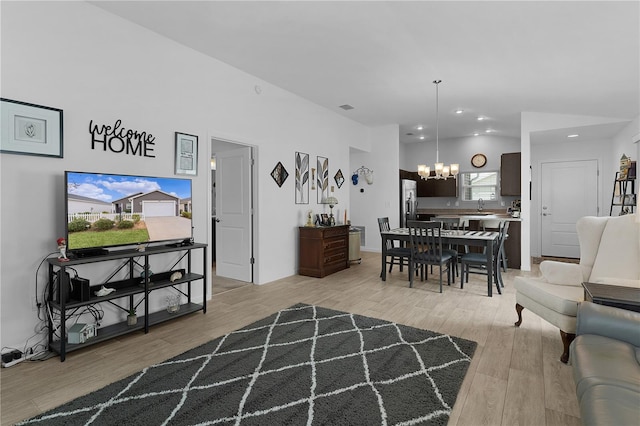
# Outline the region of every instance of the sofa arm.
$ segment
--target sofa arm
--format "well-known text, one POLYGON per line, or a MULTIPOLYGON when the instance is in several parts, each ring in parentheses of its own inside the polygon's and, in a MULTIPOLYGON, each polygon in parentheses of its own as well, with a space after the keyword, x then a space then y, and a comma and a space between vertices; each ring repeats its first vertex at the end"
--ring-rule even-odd
POLYGON ((577 264, 553 261, 543 261, 540 265, 540 271, 545 280, 551 283, 561 285, 569 285, 580 286, 584 280, 581 266, 577 264))
POLYGON ((576 333, 578 335, 590 334, 603 336, 626 342, 636 347, 640 347, 640 313, 608 306, 600 305, 589 302, 582 302, 578 309, 576 333))

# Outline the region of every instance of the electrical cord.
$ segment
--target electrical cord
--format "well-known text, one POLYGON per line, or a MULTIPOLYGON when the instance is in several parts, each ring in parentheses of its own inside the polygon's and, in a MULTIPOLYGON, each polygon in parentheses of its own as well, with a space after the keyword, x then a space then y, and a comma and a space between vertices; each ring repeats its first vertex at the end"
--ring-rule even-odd
POLYGON ((49 256, 59 253, 57 252, 51 252, 45 256, 37 267, 35 275, 35 291, 36 305, 38 308, 38 312, 42 304, 38 301, 38 277, 39 271, 42 265, 49 257, 49 256))

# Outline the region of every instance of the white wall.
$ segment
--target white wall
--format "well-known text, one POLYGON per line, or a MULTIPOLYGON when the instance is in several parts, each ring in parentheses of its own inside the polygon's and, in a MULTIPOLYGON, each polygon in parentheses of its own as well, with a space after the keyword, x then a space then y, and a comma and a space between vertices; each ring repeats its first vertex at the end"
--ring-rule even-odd
POLYGON ((350 192, 352 210, 349 214, 353 226, 365 226, 366 241, 363 250, 372 251, 381 251, 381 240, 378 227, 377 218, 382 217, 389 217, 391 228, 399 226, 399 176, 398 172, 399 156, 399 127, 395 125, 389 125, 370 129, 371 151, 367 152, 352 150, 350 161, 350 173, 346 176, 346 184, 350 192), (363 166, 373 170, 374 183, 370 185, 366 183, 365 179, 361 176, 357 186, 353 185, 351 179, 352 173, 363 166))
MULTIPOLYGON (((618 133, 613 140, 612 149, 612 161, 610 166, 612 174, 619 170, 619 161, 622 155, 625 154, 630 157, 632 161, 636 161, 636 168, 640 163, 640 143, 635 143, 635 137, 640 135, 640 116, 618 133)), ((636 188, 637 193, 640 189, 640 188, 636 188)))
MULTIPOLYGON (((295 150, 329 157, 331 177, 340 167, 349 181, 349 146, 370 149, 368 129, 256 78, 166 39, 84 2, 2 2, 2 30, 1 97, 64 109, 64 159, 1 154, 0 186, 2 195, 0 210, 0 292, 1 346, 21 347, 32 333, 37 321, 31 306, 34 298, 36 269, 43 258, 56 250, 55 240, 64 233, 64 170, 172 176, 174 168, 174 131, 199 135, 198 176, 193 178, 194 238, 200 242, 210 242, 210 176, 209 169, 210 139, 214 137, 255 145, 258 152, 259 199, 258 203, 260 240, 256 250, 258 282, 263 283, 297 273, 297 229, 308 209, 319 210, 325 206, 294 204, 293 175, 279 189, 269 174, 279 160, 292 174, 295 150), (118 118, 126 128, 150 132, 156 137, 155 158, 129 156, 90 149, 89 120, 102 124, 113 124, 118 118), (262 93, 257 95, 254 85, 262 86, 262 93)), ((105 278, 111 271, 104 265, 95 265, 86 272, 93 274, 94 282, 105 278)), ((337 192, 341 208, 349 206, 350 191, 345 186, 337 192)), ((42 269, 37 277, 39 291, 46 283, 42 269)), ((109 311, 109 321, 115 321, 117 316, 109 311)), ((203 268, 197 258, 193 267, 203 268)))

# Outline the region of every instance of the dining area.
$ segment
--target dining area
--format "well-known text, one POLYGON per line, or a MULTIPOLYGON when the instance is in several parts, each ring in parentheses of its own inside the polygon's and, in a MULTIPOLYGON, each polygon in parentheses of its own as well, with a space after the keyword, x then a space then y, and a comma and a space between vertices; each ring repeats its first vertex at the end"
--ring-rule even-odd
POLYGON ((407 220, 404 227, 390 229, 388 217, 378 218, 381 241, 381 280, 386 281, 388 275, 396 265, 402 274, 406 274, 409 287, 413 287, 414 281, 418 279, 435 282, 442 294, 443 285, 458 285, 462 290, 471 272, 486 275, 486 295, 492 298, 494 290, 501 294, 504 286, 502 272, 507 270, 507 261, 504 248, 509 236, 509 225, 520 220, 502 215, 464 215, 448 213, 434 216, 428 220, 407 220))

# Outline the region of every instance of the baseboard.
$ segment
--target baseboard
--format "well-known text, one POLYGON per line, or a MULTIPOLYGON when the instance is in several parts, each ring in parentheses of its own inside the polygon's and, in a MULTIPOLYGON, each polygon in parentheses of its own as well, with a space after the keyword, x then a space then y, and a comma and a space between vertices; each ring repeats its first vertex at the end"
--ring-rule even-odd
POLYGON ((535 264, 539 264, 543 261, 546 260, 551 260, 560 262, 571 263, 575 263, 575 264, 579 263, 580 259, 574 258, 555 257, 547 256, 543 256, 539 257, 533 256, 532 259, 532 263, 535 264))

